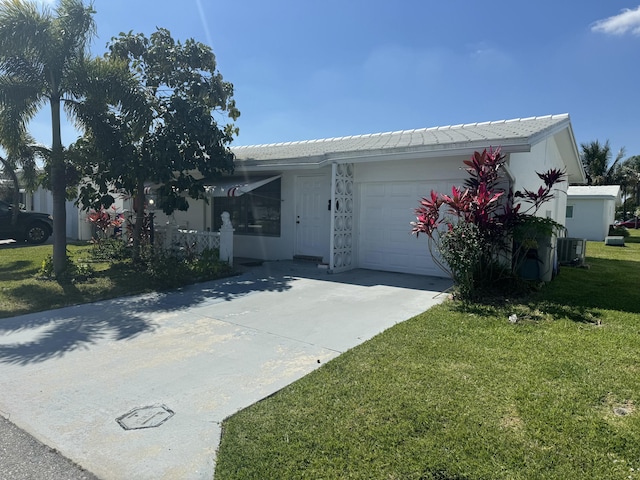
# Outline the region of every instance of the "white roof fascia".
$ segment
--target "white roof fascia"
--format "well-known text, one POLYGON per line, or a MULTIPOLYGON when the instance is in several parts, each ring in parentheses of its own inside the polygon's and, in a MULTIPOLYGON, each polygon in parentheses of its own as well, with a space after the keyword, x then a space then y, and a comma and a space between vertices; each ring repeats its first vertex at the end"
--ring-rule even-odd
MULTIPOLYGON (((327 154, 316 162, 302 162, 290 161, 278 162, 258 161, 254 163, 250 160, 236 162, 236 168, 249 172, 253 171, 282 170, 314 169, 321 168, 332 163, 363 163, 388 161, 438 158, 458 156, 468 156, 481 149, 489 148, 491 146, 484 143, 480 145, 453 146, 442 149, 424 148, 409 151, 405 149, 401 151, 367 151, 327 154)), ((503 143, 505 144, 493 146, 496 148, 500 147, 502 153, 525 153, 531 151, 531 144, 527 143, 503 143)))
POLYGON ((570 138, 572 139, 572 145, 571 147, 576 158, 579 171, 581 177, 581 181, 574 183, 586 183, 587 179, 586 172, 583 165, 581 157, 579 153, 577 145, 575 142, 575 137, 572 125, 568 119, 568 125, 565 127, 568 129, 570 138))
POLYGON ((568 198, 573 199, 613 199, 617 201, 621 200, 622 191, 619 185, 606 185, 602 186, 569 186, 567 194, 568 198), (590 192, 587 190, 594 190, 590 192))
MULTIPOLYGON (((534 134, 528 138, 529 144, 535 144, 540 142, 547 138, 552 136, 560 132, 571 125, 570 123, 570 119, 568 114, 563 114, 559 115, 548 116, 548 117, 559 118, 564 117, 561 121, 545 129, 534 134)), ((539 119, 546 117, 537 117, 539 119)), ((527 119, 522 119, 523 121, 527 119)))

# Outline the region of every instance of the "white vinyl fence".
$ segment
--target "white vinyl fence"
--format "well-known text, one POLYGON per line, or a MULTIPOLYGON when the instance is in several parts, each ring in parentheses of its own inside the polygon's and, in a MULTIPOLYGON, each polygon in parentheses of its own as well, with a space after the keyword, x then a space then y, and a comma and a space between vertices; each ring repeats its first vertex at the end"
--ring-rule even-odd
POLYGON ((154 226, 154 244, 161 247, 166 250, 175 251, 183 250, 196 253, 200 253, 207 249, 219 249, 219 259, 226 262, 230 265, 233 265, 233 229, 228 219, 228 213, 226 218, 223 213, 223 224, 219 232, 202 231, 181 229, 174 225, 154 226))

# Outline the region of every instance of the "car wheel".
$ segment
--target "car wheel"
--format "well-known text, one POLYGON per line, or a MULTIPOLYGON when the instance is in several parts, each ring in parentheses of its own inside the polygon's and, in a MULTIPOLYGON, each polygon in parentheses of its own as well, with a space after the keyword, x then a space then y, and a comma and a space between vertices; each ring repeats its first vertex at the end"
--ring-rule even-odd
POLYGON ((28 243, 33 244, 39 244, 43 243, 48 239, 50 235, 49 228, 45 224, 41 223, 33 223, 26 228, 25 234, 25 238, 28 243))

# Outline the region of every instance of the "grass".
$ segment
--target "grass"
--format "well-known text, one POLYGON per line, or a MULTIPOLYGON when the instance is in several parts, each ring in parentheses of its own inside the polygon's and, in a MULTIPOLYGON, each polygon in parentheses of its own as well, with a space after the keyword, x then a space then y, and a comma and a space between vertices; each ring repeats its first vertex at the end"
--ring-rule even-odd
MULTIPOLYGON (((93 261, 89 254, 93 246, 86 243, 68 245, 68 255, 76 262, 87 262, 95 272, 94 276, 84 281, 72 282, 60 282, 53 280, 44 280, 37 277, 44 260, 52 253, 52 245, 32 246, 20 245, 10 245, 0 246, 0 319, 13 316, 113 298, 149 292, 158 289, 158 279, 151 277, 149 273, 133 267, 129 261, 123 261, 114 263, 93 261)), ((177 270, 165 269, 164 275, 176 277, 177 270)), ((194 277, 172 279, 189 283, 194 277)), ((221 269, 221 276, 229 274, 226 270, 221 269)))
MULTIPOLYGON (((7 245, 0 248, 0 318, 9 317, 21 314, 35 312, 142 292, 146 290, 140 287, 142 282, 137 281, 120 266, 111 267, 106 263, 91 263, 92 267, 96 270, 96 277, 87 282, 72 284, 61 283, 54 281, 38 280, 36 276, 43 262, 52 252, 51 245, 33 246, 21 246, 7 245)), ((87 245, 70 245, 68 247, 68 254, 75 259, 85 256, 91 247, 87 245)))
POLYGON ((587 249, 588 268, 562 268, 559 278, 526 301, 496 306, 445 303, 395 327, 330 362, 308 376, 224 421, 215 479, 309 478, 314 479, 533 479, 615 479, 640 478, 640 303, 637 289, 640 284, 640 236, 635 231, 624 249, 589 241, 587 249), (507 320, 513 313, 519 318, 515 324, 507 320))

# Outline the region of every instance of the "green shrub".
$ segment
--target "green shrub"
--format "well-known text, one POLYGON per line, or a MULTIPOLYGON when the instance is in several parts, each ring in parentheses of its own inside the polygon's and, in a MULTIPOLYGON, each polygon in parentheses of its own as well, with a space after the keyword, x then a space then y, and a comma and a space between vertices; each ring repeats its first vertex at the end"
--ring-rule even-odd
POLYGON ((106 238, 93 243, 93 246, 90 253, 92 260, 99 262, 117 262, 125 260, 131 257, 130 247, 122 240, 114 238, 106 238))
POLYGON ((140 264, 145 270, 154 288, 165 289, 174 288, 189 282, 189 271, 188 264, 176 254, 159 249, 155 249, 151 246, 146 245, 141 251, 140 264))
POLYGON ((167 289, 191 283, 219 278, 231 274, 232 268, 225 262, 220 261, 218 250, 208 248, 198 255, 193 249, 170 252, 148 246, 143 249, 141 257, 141 264, 145 269, 153 286, 160 289, 167 289))
POLYGON ((94 277, 95 275, 95 271, 87 262, 74 262, 72 258, 67 253, 66 260, 66 266, 62 273, 56 276, 53 267, 53 259, 52 255, 48 255, 43 261, 37 274, 37 278, 45 280, 55 280, 62 283, 73 283, 82 282, 94 277))
POLYGON ((623 226, 617 226, 613 225, 609 227, 609 231, 608 235, 613 236, 622 236, 626 238, 627 238, 631 235, 630 234, 627 228, 623 226))
POLYGON ((191 270, 194 276, 199 280, 207 280, 224 276, 230 274, 232 270, 228 263, 224 262, 219 259, 219 249, 206 249, 190 263, 191 270))

